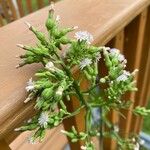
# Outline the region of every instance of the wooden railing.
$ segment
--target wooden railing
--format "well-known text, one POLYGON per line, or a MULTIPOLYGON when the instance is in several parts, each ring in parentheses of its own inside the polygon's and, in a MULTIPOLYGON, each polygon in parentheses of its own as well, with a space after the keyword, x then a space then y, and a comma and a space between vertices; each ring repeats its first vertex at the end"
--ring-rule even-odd
POLYGON ((0 0, 0 27, 6 25, 6 24, 18 19, 19 19, 19 18, 31 13, 48 5, 53 2, 56 2, 60 0, 33 0, 35 1, 31 0, 0 0))
MULTIPOLYGON (((78 25, 81 30, 86 30, 93 34, 95 39, 93 44, 98 45, 106 45, 120 49, 128 60, 127 69, 131 71, 136 68, 140 70, 136 78, 139 91, 125 96, 125 99, 131 99, 134 103, 133 107, 138 106, 136 105, 146 106, 150 93, 150 79, 148 78, 150 75, 150 6, 150 0, 116 0, 115 2, 110 0, 106 2, 105 0, 85 0, 87 1, 79 0, 64 0, 56 4, 56 14, 59 14, 61 18, 63 26, 71 26, 78 25)), ((22 51, 15 47, 17 43, 30 44, 34 44, 34 37, 26 27, 23 22, 28 21, 42 31, 46 31, 43 26, 46 19, 49 7, 43 9, 1 28, 0 29, 0 90, 0 149, 9 149, 9 145, 18 135, 14 132, 14 128, 18 127, 24 120, 28 118, 34 113, 33 110, 34 101, 24 105, 23 101, 26 95, 24 88, 27 81, 40 66, 36 65, 27 66, 18 70, 14 67, 18 64, 18 60, 14 56, 22 54, 22 51)), ((129 133, 134 132, 139 133, 142 126, 142 118, 139 119, 131 114, 131 111, 122 111, 126 117, 126 120, 117 115, 113 110, 109 117, 113 122, 119 125, 120 132, 123 136, 127 137, 129 133)), ((83 120, 84 114, 84 110, 80 115, 64 122, 64 128, 69 129, 73 122, 75 124, 78 130, 84 129, 84 124, 83 120)), ((116 150, 116 143, 109 139, 105 139, 104 144, 105 150, 116 150)), ((72 102, 68 104, 70 110, 72 110, 79 105, 74 98, 72 102)), ((70 143, 72 150, 79 150, 82 143, 79 142, 75 144, 70 143)), ((62 144, 60 141, 58 144, 64 146, 67 140, 62 140, 62 144)), ((58 127, 54 134, 58 133, 62 127, 58 127)), ((53 146, 53 150, 58 150, 62 148, 53 146)), ((82 83, 83 88, 86 88, 86 83, 82 83)), ((55 139, 59 138, 57 134, 55 139)), ((49 138, 49 142, 53 139, 49 138)))

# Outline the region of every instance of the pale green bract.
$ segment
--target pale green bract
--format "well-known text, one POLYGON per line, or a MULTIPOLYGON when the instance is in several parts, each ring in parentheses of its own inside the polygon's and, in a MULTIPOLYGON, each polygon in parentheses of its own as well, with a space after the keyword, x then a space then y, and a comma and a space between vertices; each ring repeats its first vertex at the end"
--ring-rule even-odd
MULTIPOLYGON (((66 35, 70 32, 74 31, 77 27, 67 28, 60 28, 58 25, 59 17, 54 17, 54 9, 51 8, 45 24, 48 32, 48 37, 43 33, 39 31, 33 26, 26 22, 29 29, 34 33, 38 40, 37 46, 25 46, 19 43, 18 46, 27 52, 19 57, 23 60, 16 68, 29 64, 36 63, 40 63, 44 66, 35 73, 36 80, 30 79, 27 83, 26 89, 29 94, 24 102, 35 101, 35 105, 34 107, 37 111, 36 115, 26 122, 24 126, 14 129, 17 131, 25 131, 30 130, 34 132, 34 133, 30 140, 32 144, 36 141, 42 141, 45 135, 46 129, 51 129, 61 124, 64 119, 68 119, 78 114, 83 109, 85 109, 85 131, 78 132, 73 125, 70 131, 60 131, 69 137, 73 143, 81 140, 85 141, 85 145, 81 146, 81 150, 94 150, 95 148, 91 138, 97 136, 102 138, 109 137, 114 138, 118 144, 118 148, 122 150, 132 150, 136 148, 139 138, 131 135, 129 139, 120 138, 119 133, 119 128, 108 120, 107 115, 112 109, 120 112, 120 109, 128 109, 132 101, 126 101, 122 99, 122 95, 129 91, 136 91, 134 76, 137 71, 137 69, 131 73, 125 70, 127 61, 118 49, 111 49, 108 47, 100 47, 92 46, 93 36, 86 31, 79 31, 75 33, 75 38, 70 38, 66 35), (81 105, 73 112, 68 112, 67 106, 65 104, 66 101, 72 101, 71 96, 77 97, 81 105), (96 108, 103 111, 103 115, 98 112, 100 116, 101 114, 102 124, 97 122, 97 125, 93 124, 94 116, 92 112, 96 108), (102 68, 98 68, 98 63, 104 63, 107 69, 107 73, 105 76, 101 76, 102 68), (87 90, 83 90, 79 87, 83 79, 86 79, 89 84, 87 90), (77 79, 74 79, 72 71, 70 71, 75 69, 80 70, 77 79), (106 126, 110 130, 102 131, 101 125, 106 126), (133 142, 132 138, 136 138, 133 142)), ((134 113, 142 115, 142 114, 146 115, 149 111, 139 107, 135 109, 134 113)))

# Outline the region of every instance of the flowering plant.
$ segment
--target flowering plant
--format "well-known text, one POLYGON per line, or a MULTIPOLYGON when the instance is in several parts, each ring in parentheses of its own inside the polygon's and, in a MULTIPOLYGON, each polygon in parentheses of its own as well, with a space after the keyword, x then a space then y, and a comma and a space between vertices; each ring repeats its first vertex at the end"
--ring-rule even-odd
MULTIPOLYGON (((36 80, 30 79, 27 83, 26 89, 29 94, 28 95, 24 102, 26 103, 33 99, 36 103, 34 108, 38 110, 35 116, 28 120, 24 126, 14 129, 17 131, 33 130, 35 132, 30 140, 33 144, 37 140, 41 141, 44 137, 46 130, 53 128, 61 124, 64 119, 68 119, 78 114, 84 108, 86 112, 85 117, 85 131, 78 132, 74 126, 72 127, 71 131, 60 131, 70 138, 73 143, 81 140, 85 141, 85 145, 81 146, 81 149, 86 150, 94 150, 95 148, 91 138, 95 136, 108 137, 116 139, 119 149, 125 150, 128 149, 134 149, 138 147, 139 138, 135 137, 131 139, 124 139, 119 136, 117 127, 107 119, 107 115, 112 109, 117 110, 129 108, 130 104, 130 101, 122 101, 122 95, 129 91, 136 91, 134 76, 138 70, 136 69, 131 73, 125 70, 127 61, 117 48, 101 47, 92 46, 93 36, 86 31, 80 31, 75 33, 75 39, 72 39, 67 36, 68 33, 73 31, 78 27, 66 28, 60 28, 58 24, 60 18, 54 16, 54 10, 52 6, 51 7, 48 18, 45 23, 49 36, 48 38, 41 32, 27 22, 26 23, 29 29, 34 33, 38 40, 38 44, 35 46, 25 46, 19 43, 18 46, 27 52, 19 57, 23 60, 16 68, 29 64, 36 63, 40 63, 44 66, 35 73, 36 80), (71 101, 73 96, 78 98, 76 99, 80 102, 80 106, 73 112, 68 112, 65 101, 71 101), (99 76, 98 63, 102 59, 104 59, 103 64, 104 62, 107 69, 107 75, 100 78, 99 76), (87 90, 83 90, 81 87, 82 80, 86 80, 88 84, 87 90), (79 74, 76 79, 73 74, 74 70, 78 70, 79 74), (106 125, 109 130, 102 132, 102 126, 106 125), (96 117, 93 112, 97 109, 98 118, 96 121, 96 117)), ((136 114, 145 115, 150 111, 138 106, 132 111, 136 114)))

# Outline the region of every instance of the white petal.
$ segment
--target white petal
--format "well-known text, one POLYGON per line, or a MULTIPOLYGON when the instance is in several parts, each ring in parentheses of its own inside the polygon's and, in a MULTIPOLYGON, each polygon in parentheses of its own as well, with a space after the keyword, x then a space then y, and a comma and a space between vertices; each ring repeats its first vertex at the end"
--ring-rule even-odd
POLYGON ((61 96, 63 94, 63 90, 65 90, 60 86, 56 92, 56 94, 61 96))
POLYGON ((85 31, 79 31, 75 33, 75 38, 80 41, 81 41, 85 40, 88 44, 92 44, 90 43, 93 42, 94 38, 93 40, 93 37, 89 32, 85 31))
POLYGON ((33 91, 34 89, 34 84, 32 80, 32 79, 31 77, 27 83, 27 85, 25 89, 27 90, 27 92, 33 91))
POLYGON ((118 56, 118 60, 121 62, 125 60, 125 59, 124 55, 120 54, 118 56))
POLYGON ((48 112, 42 112, 39 118, 38 117, 38 122, 42 128, 43 126, 45 129, 48 123, 49 117, 48 112))
POLYGON ((86 146, 83 146, 82 144, 81 149, 82 150, 87 150, 86 146))
POLYGON ((80 62, 80 68, 81 70, 85 67, 90 65, 92 62, 92 60, 88 58, 86 58, 80 62))
POLYGON ((53 62, 49 61, 51 62, 48 62, 45 66, 45 68, 51 71, 55 71, 56 70, 54 65, 53 62))

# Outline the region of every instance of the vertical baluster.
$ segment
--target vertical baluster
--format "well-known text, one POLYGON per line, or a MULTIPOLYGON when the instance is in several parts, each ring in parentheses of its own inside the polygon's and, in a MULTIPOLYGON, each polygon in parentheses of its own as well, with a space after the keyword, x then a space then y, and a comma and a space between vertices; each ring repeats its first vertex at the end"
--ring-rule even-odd
POLYGON ((3 15, 5 19, 8 23, 11 22, 11 18, 9 14, 7 3, 8 2, 6 2, 3 0, 0 2, 1 4, 3 12, 3 15))
POLYGON ((28 12, 29 13, 33 12, 32 3, 32 1, 30 0, 26 0, 26 1, 28 12))
MULTIPOLYGON (((128 61, 127 68, 127 70, 131 71, 135 69, 140 67, 141 56, 142 52, 143 39, 144 33, 145 21, 145 17, 147 13, 147 11, 144 11, 141 15, 137 16, 125 29, 125 34, 124 53, 128 61)), ((126 122, 121 116, 120 121, 120 128, 122 132, 121 134, 126 137, 132 132, 130 132, 130 128, 132 121, 132 112, 133 106, 131 106, 130 110, 127 111, 125 110, 121 112, 126 116, 126 122)), ((135 92, 132 92, 132 93, 125 96, 126 101, 127 100, 132 100, 134 103, 135 99, 135 92)), ((139 77, 137 74, 136 78, 138 81, 138 77, 139 77)))
POLYGON ((17 0, 18 9, 19 11, 20 17, 23 17, 25 15, 23 7, 22 0, 17 0))
POLYGON ((3 19, 0 13, 0 27, 3 26, 3 19))
MULTIPOLYGON (((140 92, 140 99, 141 97, 140 101, 141 99, 140 103, 140 106, 146 106, 150 97, 150 78, 149 80, 150 73, 150 50, 149 48, 148 60, 147 60, 145 73, 143 77, 143 84, 142 88, 140 92)), ((140 118, 136 118, 135 123, 135 130, 138 134, 139 133, 142 127, 143 119, 141 116, 140 118)))
POLYGON ((37 0, 38 6, 39 9, 43 7, 44 5, 44 0, 37 0))
MULTIPOLYGON (((146 93, 147 92, 145 88, 146 84, 147 84, 148 80, 146 77, 146 65, 148 62, 150 58, 148 58, 148 53, 150 49, 150 43, 149 45, 150 37, 150 8, 148 13, 148 10, 144 11, 143 14, 143 19, 141 20, 141 24, 143 24, 143 29, 142 27, 143 32, 144 33, 140 34, 140 37, 142 38, 143 44, 141 48, 142 50, 141 59, 140 68, 138 69, 140 69, 138 81, 137 87, 138 85, 139 92, 137 92, 136 96, 135 105, 133 106, 143 105, 145 100, 144 97, 146 93), (147 82, 145 81, 146 79, 147 81, 147 82), (145 16, 144 14, 145 12, 145 16), (145 94, 144 93, 145 91, 145 94)), ((135 132, 139 131, 136 129, 139 128, 140 124, 138 117, 134 116, 133 115, 132 121, 134 121, 134 124, 131 124, 131 130, 135 132)))
POLYGON ((13 3, 12 0, 7 0, 7 3, 11 11, 12 20, 16 20, 17 18, 17 16, 15 8, 13 3))
POLYGON ((0 149, 3 150, 11 150, 9 146, 5 141, 6 140, 0 140, 0 149))

